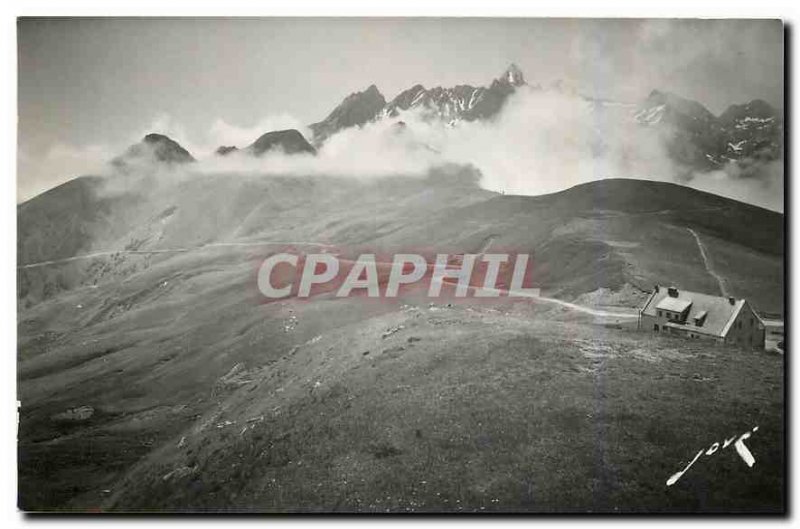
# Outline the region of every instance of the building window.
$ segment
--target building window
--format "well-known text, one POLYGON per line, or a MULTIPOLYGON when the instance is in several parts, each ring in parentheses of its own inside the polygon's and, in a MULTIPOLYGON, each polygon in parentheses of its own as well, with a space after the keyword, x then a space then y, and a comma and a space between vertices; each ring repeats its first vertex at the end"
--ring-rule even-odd
POLYGON ((661 317, 663 317, 663 313, 660 309, 658 312, 658 316, 661 317))
POLYGON ((658 324, 654 324, 654 331, 658 332, 659 330, 659 326, 658 324))

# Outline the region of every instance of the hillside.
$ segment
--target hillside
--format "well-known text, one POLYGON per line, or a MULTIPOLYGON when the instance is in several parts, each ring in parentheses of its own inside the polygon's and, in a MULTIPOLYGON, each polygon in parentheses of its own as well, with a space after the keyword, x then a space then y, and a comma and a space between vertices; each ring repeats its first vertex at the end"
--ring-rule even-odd
POLYGON ((782 454, 782 357, 636 334, 629 319, 587 315, 561 305, 530 300, 507 302, 429 300, 416 291, 394 302, 320 296, 265 305, 254 280, 261 259, 277 250, 331 251, 348 258, 362 251, 476 252, 527 251, 534 255, 534 281, 548 295, 632 313, 644 290, 659 282, 712 293, 719 285, 701 255, 695 233, 733 295, 746 295, 761 310, 782 311, 782 215, 672 184, 609 179, 538 197, 500 195, 480 189, 475 171, 446 166, 423 178, 350 179, 220 174, 152 174, 140 180, 77 179, 18 206, 19 238, 18 394, 20 402, 20 503, 24 509, 121 510, 153 509, 366 510, 580 510, 717 509, 766 511, 780 509, 782 454), (666 490, 663 482, 700 448, 755 426, 761 428, 751 443, 759 464, 749 470, 731 449, 693 468, 679 486, 666 490))
POLYGON ((426 178, 380 179, 368 182, 320 177, 260 177, 252 175, 202 175, 110 192, 100 179, 79 179, 19 205, 18 261, 23 265, 104 251, 108 254, 63 265, 21 268, 19 298, 27 306, 62 290, 113 278, 137 269, 144 259, 166 259, 170 256, 146 253, 197 248, 207 244, 299 241, 332 245, 353 256, 360 250, 385 251, 408 249, 457 253, 477 252, 488 239, 492 248, 533 253, 537 287, 568 300, 603 287, 617 290, 627 284, 646 291, 654 284, 675 284, 691 290, 715 292, 719 289, 689 228, 699 235, 715 268, 728 282, 732 295, 750 298, 757 308, 772 313, 782 313, 783 215, 674 184, 619 179, 592 182, 559 193, 534 197, 499 195, 478 188, 477 174, 461 167, 441 168, 426 178))
POLYGON ((20 382, 21 415, 20 448, 22 507, 84 510, 201 509, 379 511, 600 511, 771 510, 780 509, 782 454, 782 357, 635 333, 532 303, 431 305, 411 300, 404 304, 366 303, 358 298, 258 304, 241 258, 218 255, 187 273, 189 255, 158 266, 124 284, 73 293, 27 314, 20 329, 30 337, 44 321, 50 332, 21 345, 20 382), (748 443, 759 463, 749 470, 731 448, 696 464, 673 489, 663 485, 698 449, 756 426, 760 429, 748 443), (90 417, 71 412, 89 407, 90 417), (106 300, 118 300, 119 311, 106 300))

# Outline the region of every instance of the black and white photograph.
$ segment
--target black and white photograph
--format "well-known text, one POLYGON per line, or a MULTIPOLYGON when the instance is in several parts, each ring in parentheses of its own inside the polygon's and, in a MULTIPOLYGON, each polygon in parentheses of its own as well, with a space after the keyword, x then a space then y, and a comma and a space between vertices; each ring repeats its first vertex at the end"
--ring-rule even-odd
POLYGON ((788 476, 786 338, 787 287, 786 24, 777 12, 773 18, 623 18, 460 16, 161 17, 19 16, 16 23, 16 356, 16 438, 10 465, 16 465, 16 509, 23 513, 473 514, 787 514, 788 476))

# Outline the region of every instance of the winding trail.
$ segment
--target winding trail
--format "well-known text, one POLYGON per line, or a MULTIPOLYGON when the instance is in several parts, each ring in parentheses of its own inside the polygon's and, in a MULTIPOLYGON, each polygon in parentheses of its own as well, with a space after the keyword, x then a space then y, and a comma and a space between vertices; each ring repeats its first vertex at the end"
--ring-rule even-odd
POLYGON ((707 272, 717 281, 722 296, 728 297, 729 295, 725 286, 724 280, 713 268, 708 257, 705 246, 696 232, 692 229, 687 227, 686 229, 692 234, 695 239, 707 272))

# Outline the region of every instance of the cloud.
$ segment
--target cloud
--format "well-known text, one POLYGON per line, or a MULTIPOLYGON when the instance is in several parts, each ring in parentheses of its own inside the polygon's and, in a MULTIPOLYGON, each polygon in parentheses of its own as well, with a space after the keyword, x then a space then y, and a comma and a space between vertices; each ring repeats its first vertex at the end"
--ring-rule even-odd
POLYGON ((396 120, 383 120, 360 127, 346 129, 329 138, 319 150, 317 155, 305 154, 286 155, 280 151, 270 151, 258 158, 240 152, 223 157, 213 156, 202 159, 196 170, 203 172, 258 173, 288 175, 323 175, 364 179, 385 177, 393 175, 423 175, 433 167, 443 162, 443 158, 403 130, 396 120))
POLYGON ((630 120, 630 108, 623 106, 596 107, 591 103, 576 96, 552 91, 529 90, 519 92, 509 100, 502 113, 494 120, 450 124, 430 119, 421 111, 407 111, 397 117, 342 131, 330 138, 322 147, 317 156, 286 156, 274 152, 257 160, 243 155, 201 161, 201 170, 214 172, 239 171, 285 174, 322 174, 363 178, 383 177, 396 174, 424 175, 437 165, 454 163, 474 165, 483 174, 482 185, 487 189, 509 193, 533 195, 558 191, 588 181, 612 177, 669 179, 673 169, 659 136, 653 131, 638 126, 630 120))
POLYGON ((671 166, 659 137, 651 131, 637 126, 630 120, 628 108, 623 106, 597 107, 579 97, 552 91, 524 91, 511 98, 498 118, 489 123, 471 122, 444 132, 444 142, 438 147, 450 161, 469 161, 484 174, 483 184, 485 188, 508 193, 532 195, 554 192, 585 182, 612 177, 649 178, 665 178, 671 166))
POLYGON ((784 167, 781 161, 755 162, 744 166, 732 163, 720 170, 703 173, 694 173, 686 183, 691 187, 740 201, 749 203, 780 212, 784 212, 784 167))
MULTIPOLYGON (((183 145, 198 159, 198 163, 173 173, 191 172, 235 174, 292 175, 319 175, 367 179, 398 175, 425 176, 435 167, 447 164, 472 165, 481 172, 483 188, 509 194, 537 195, 559 191, 582 183, 605 178, 634 178, 674 182, 777 210, 783 210, 783 166, 778 162, 763 164, 754 162, 744 167, 733 164, 719 171, 686 175, 685 169, 676 166, 667 154, 662 134, 656 129, 639 126, 630 118, 634 108, 619 104, 597 105, 578 96, 553 90, 519 90, 510 98, 501 113, 494 120, 448 124, 415 110, 405 112, 396 117, 341 131, 328 139, 315 155, 286 155, 281 152, 269 152, 257 159, 241 152, 222 157, 213 154, 218 145, 247 146, 266 131, 298 127, 308 139, 308 132, 289 114, 262 118, 254 126, 238 126, 218 118, 201 134, 190 137, 187 129, 165 115, 155 118, 147 130, 165 133, 183 145)), ((73 167, 71 176, 95 171, 106 161, 123 150, 97 146, 85 149, 61 146, 52 150, 35 172, 65 175, 64 167, 73 167)), ((36 165, 36 160, 20 156, 20 172, 36 165)))
POLYGON ((79 176, 91 174, 102 174, 106 169, 106 163, 115 153, 106 146, 100 145, 76 146, 64 143, 59 143, 52 146, 43 154, 37 155, 23 148, 18 148, 17 165, 17 202, 24 201, 46 190, 79 176))
POLYGON ((579 97, 552 91, 529 90, 521 92, 510 98, 502 113, 493 121, 459 122, 454 125, 430 118, 423 111, 411 110, 396 117, 341 131, 328 139, 316 156, 286 156, 280 153, 269 153, 257 159, 244 155, 202 159, 198 170, 209 172, 261 172, 269 174, 313 174, 362 178, 382 177, 399 174, 422 176, 436 166, 449 163, 474 165, 483 173, 482 185, 491 190, 522 194, 539 194, 557 191, 584 182, 609 177, 666 178, 671 165, 657 135, 630 122, 628 108, 611 106, 599 109, 579 97))

